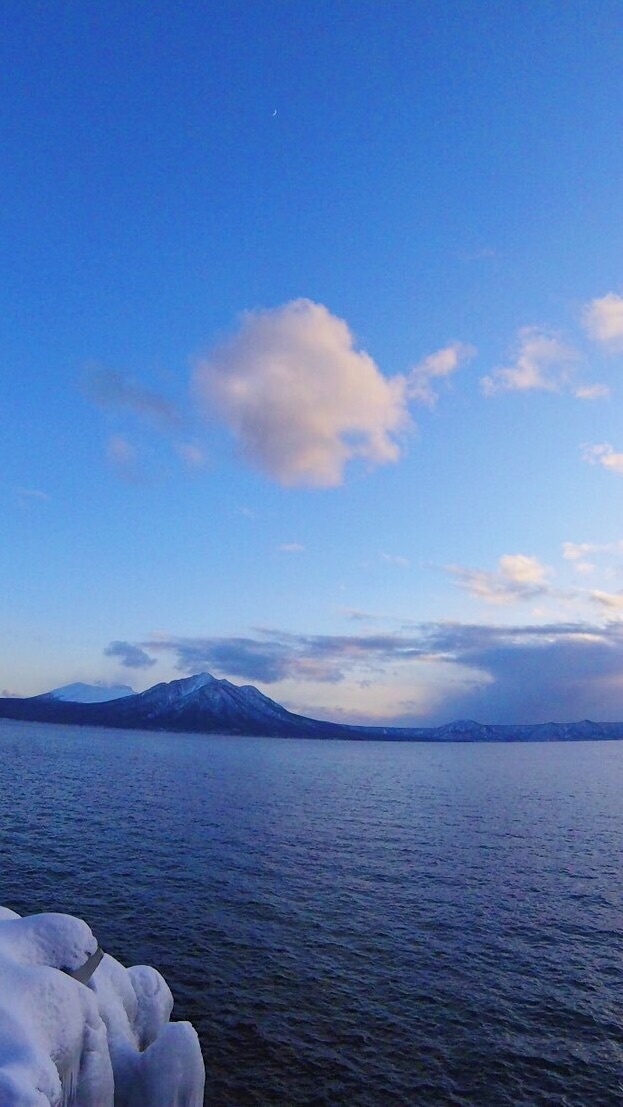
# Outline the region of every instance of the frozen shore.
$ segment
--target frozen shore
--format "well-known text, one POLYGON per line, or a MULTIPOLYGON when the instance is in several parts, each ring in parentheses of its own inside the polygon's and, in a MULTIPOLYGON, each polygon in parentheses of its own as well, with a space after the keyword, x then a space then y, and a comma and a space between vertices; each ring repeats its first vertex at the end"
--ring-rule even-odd
POLYGON ((80 971, 98 949, 98 942, 85 922, 68 915, 48 913, 24 917, 0 906, 0 1104, 10 1107, 202 1107, 205 1073, 197 1035, 189 1022, 169 1022, 174 999, 163 977, 154 969, 143 965, 127 969, 106 953, 85 985, 68 974, 80 971))

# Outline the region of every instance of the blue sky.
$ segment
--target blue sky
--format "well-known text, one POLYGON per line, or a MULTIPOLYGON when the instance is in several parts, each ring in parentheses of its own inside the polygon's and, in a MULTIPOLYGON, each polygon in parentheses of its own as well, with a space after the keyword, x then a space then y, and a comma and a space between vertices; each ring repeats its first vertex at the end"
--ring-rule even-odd
POLYGON ((334 718, 433 722, 464 714, 499 722, 578 717, 623 718, 623 429, 620 416, 623 331, 620 5, 611 2, 467 3, 211 3, 8 2, 1 55, 3 316, 3 421, 0 687, 27 695, 73 680, 127 681, 137 689, 199 669, 256 685, 295 709, 334 718))

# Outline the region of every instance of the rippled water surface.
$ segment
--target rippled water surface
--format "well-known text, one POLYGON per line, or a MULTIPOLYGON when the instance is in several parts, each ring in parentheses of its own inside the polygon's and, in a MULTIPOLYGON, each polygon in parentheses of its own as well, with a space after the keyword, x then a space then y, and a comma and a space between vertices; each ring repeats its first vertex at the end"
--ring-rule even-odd
POLYGON ((191 1018, 200 1033, 207 1067, 207 1102, 213 1105, 361 1105, 570 1105, 584 1107, 623 1103, 623 920, 620 907, 623 863, 623 743, 548 745, 447 745, 359 743, 157 735, 3 722, 0 726, 0 901, 20 911, 61 910, 85 917, 106 949, 127 963, 149 962, 163 971, 176 997, 176 1015, 191 1018))

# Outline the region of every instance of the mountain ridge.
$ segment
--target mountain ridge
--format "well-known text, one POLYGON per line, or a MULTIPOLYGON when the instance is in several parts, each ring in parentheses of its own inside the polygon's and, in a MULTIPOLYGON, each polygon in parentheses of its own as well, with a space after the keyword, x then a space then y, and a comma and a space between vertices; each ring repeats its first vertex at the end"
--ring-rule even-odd
POLYGON ((250 685, 240 686, 205 672, 157 684, 143 691, 103 702, 80 702, 59 698, 49 693, 33 697, 0 699, 0 718, 127 729, 161 730, 210 734, 396 741, 457 742, 476 742, 616 740, 623 738, 623 722, 596 722, 589 720, 565 723, 549 722, 534 724, 486 724, 471 720, 456 720, 434 727, 363 726, 329 722, 295 714, 250 685))

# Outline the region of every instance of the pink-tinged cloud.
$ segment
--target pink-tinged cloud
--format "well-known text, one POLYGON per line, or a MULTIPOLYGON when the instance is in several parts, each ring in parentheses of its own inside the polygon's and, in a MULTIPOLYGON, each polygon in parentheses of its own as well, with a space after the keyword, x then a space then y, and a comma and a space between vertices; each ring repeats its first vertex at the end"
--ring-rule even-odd
POLYGON ((341 484, 347 462, 358 457, 372 467, 397 461, 401 452, 399 437, 409 426, 406 377, 399 375, 386 379, 368 353, 355 348, 354 338, 346 322, 332 314, 325 306, 302 298, 273 309, 246 313, 237 332, 196 364, 192 390, 206 417, 219 416, 227 425, 245 458, 254 466, 284 485, 333 486, 341 484))
POLYGON ((598 464, 605 468, 618 473, 623 473, 623 452, 616 452, 612 446, 608 443, 599 443, 601 444, 587 445, 583 446, 583 459, 591 464, 598 464))
POLYGON ((623 591, 614 593, 607 592, 602 590, 592 590, 590 593, 590 598, 596 605, 611 611, 623 609, 623 591))
POLYGON ((599 382, 594 384, 580 385, 574 389, 573 393, 578 399, 589 400, 596 400, 608 398, 611 393, 611 389, 606 385, 599 382))
POLYGON ((489 396, 499 392, 512 391, 542 391, 559 392, 570 385, 571 372, 577 360, 577 352, 565 343, 556 335, 537 327, 524 327, 519 332, 514 361, 511 365, 495 369, 491 375, 482 378, 481 387, 484 394, 489 396))
POLYGON ((590 338, 613 350, 623 349, 623 296, 610 292, 602 297, 594 299, 585 305, 582 314, 583 325, 590 338))
POLYGON ((445 571, 454 578, 455 583, 475 598, 497 605, 506 605, 528 600, 548 594, 550 590, 548 580, 551 570, 534 557, 522 554, 506 554, 499 559, 497 570, 486 570, 457 565, 447 565, 445 571))
POLYGON ((408 397, 429 407, 434 407, 438 398, 438 393, 435 389, 433 383, 448 378, 461 364, 474 356, 476 352, 472 346, 455 341, 424 358, 413 367, 408 376, 408 397))

